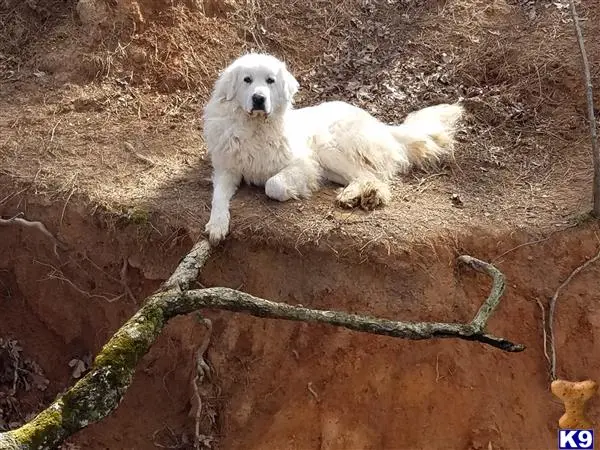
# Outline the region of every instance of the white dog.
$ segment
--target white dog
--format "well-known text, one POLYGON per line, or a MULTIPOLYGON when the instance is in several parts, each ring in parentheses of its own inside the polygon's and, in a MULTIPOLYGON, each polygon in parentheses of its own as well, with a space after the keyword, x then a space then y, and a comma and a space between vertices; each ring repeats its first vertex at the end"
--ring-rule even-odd
POLYGON ((310 197, 324 179, 345 186, 336 201, 343 207, 360 207, 370 210, 388 203, 391 197, 390 182, 397 173, 407 171, 411 165, 418 165, 452 152, 455 125, 464 112, 460 104, 443 104, 422 109, 408 115, 403 124, 396 126, 384 124, 364 110, 340 101, 326 102, 314 107, 292 109, 293 98, 299 86, 282 61, 272 56, 252 53, 242 56, 225 69, 215 84, 213 93, 204 111, 204 136, 213 167, 213 191, 211 215, 205 229, 213 246, 229 233, 230 215, 230 201, 242 181, 264 187, 267 197, 280 201, 310 197))

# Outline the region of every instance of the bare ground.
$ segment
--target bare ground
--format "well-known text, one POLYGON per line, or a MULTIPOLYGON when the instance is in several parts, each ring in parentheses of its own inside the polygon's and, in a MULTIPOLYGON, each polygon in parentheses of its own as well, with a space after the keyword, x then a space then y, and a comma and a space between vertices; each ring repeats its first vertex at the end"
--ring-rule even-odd
MULTIPOLYGON (((334 188, 325 189, 314 201, 281 205, 268 201, 262 192, 245 188, 234 202, 232 228, 236 238, 257 237, 300 245, 315 242, 327 245, 334 241, 390 248, 412 240, 471 227, 536 230, 563 225, 589 209, 590 156, 577 49, 566 11, 549 2, 537 4, 537 15, 531 20, 531 9, 498 0, 490 3, 459 0, 446 2, 419 2, 411 8, 399 2, 324 4, 314 22, 304 18, 312 6, 287 12, 263 5, 254 14, 263 48, 285 57, 302 82, 299 105, 342 98, 366 108, 389 122, 399 122, 410 110, 434 103, 464 98, 469 112, 453 164, 428 173, 415 172, 397 182, 391 207, 369 214, 343 212, 333 207, 334 188), (297 36, 292 48, 277 48, 297 36), (454 193, 459 197, 458 205, 450 199, 454 193)), ((129 41, 118 41, 116 54, 110 54, 95 40, 82 50, 83 43, 99 30, 78 26, 68 3, 59 2, 64 7, 47 20, 41 45, 31 36, 15 56, 8 53, 9 75, 2 83, 2 173, 59 201, 81 197, 89 203, 123 215, 132 210, 163 216, 195 233, 201 231, 209 213, 211 171, 205 159, 199 114, 218 70, 244 49, 256 46, 241 39, 240 23, 250 26, 249 12, 239 6, 229 19, 207 18, 180 5, 160 14, 145 33, 129 36, 129 41), (163 65, 173 68, 177 61, 184 65, 178 83, 168 84, 163 65), (150 44, 153 30, 160 37, 167 26, 179 47, 171 49, 167 39, 150 44), (143 53, 146 70, 129 63, 132 46, 143 53), (91 82, 81 81, 100 60, 104 65, 91 82), (57 56, 61 58, 54 68, 48 66, 57 56), (202 42, 200 36, 220 43, 202 42)), ((592 62, 599 51, 592 36, 598 35, 594 10, 582 5, 592 62)), ((15 183, 2 182, 9 194, 15 183)))

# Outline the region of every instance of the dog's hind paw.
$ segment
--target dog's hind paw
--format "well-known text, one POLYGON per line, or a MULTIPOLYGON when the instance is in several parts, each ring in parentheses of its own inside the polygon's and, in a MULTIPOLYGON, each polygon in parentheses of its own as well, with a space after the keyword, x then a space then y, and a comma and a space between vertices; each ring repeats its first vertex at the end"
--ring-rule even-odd
POLYGON ((347 192, 347 189, 345 189, 336 197, 336 204, 342 208, 351 209, 357 207, 360 203, 361 198, 359 193, 355 193, 347 192))
POLYGON ((378 181, 356 181, 351 183, 345 188, 341 192, 336 199, 336 203, 343 208, 354 208, 359 206, 364 210, 369 211, 384 206, 389 203, 391 196, 389 188, 385 183, 378 181))
POLYGON ((390 200, 391 194, 387 185, 380 182, 366 182, 361 192, 360 203, 361 208, 369 211, 386 205, 390 200))

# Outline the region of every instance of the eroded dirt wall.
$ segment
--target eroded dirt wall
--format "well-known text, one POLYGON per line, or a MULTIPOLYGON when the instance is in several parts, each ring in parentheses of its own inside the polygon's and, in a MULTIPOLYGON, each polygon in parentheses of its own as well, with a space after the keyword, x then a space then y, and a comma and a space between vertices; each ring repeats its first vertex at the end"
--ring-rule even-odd
MULTIPOLYGON (((295 448, 299 449, 474 448, 541 448, 555 444, 554 426, 562 409, 548 391, 547 371, 542 349, 540 312, 535 297, 544 302, 573 268, 596 252, 595 228, 585 228, 557 233, 545 242, 517 249, 498 263, 509 279, 506 295, 490 326, 492 331, 529 346, 523 354, 506 354, 479 344, 454 341, 410 342, 355 333, 331 327, 264 320, 226 313, 209 312, 216 332, 209 352, 220 394, 206 402, 217 413, 213 430, 222 449, 295 448)), ((67 207, 59 234, 71 249, 55 261, 50 244, 33 231, 10 227, 0 227, 0 274, 4 283, 11 283, 11 297, 4 296, 0 335, 19 339, 28 353, 37 359, 50 379, 48 399, 71 383, 68 361, 97 351, 111 333, 137 309, 127 294, 109 303, 105 297, 122 295, 121 274, 124 258, 128 258, 127 283, 138 302, 158 285, 192 243, 184 232, 148 231, 148 225, 114 222, 109 225, 79 208, 67 207)), ((251 244, 230 241, 215 255, 202 274, 202 284, 236 287, 262 297, 319 308, 338 309, 412 320, 467 321, 488 293, 489 283, 485 276, 454 267, 454 257, 459 251, 490 260, 525 238, 481 231, 471 237, 418 248, 408 255, 389 257, 389 265, 355 264, 322 254, 255 247, 251 244)), ((176 319, 145 358, 122 405, 112 417, 80 433, 71 441, 85 448, 153 448, 153 441, 172 444, 194 430, 190 410, 193 353, 204 332, 193 316, 176 319)), ((557 314, 557 337, 560 375, 573 379, 598 376, 596 328, 600 311, 593 297, 599 286, 598 269, 592 268, 576 278, 561 298, 557 314)), ((45 221, 50 229, 60 226, 62 211, 29 204, 27 216, 45 221)), ((599 420, 598 402, 592 402, 591 420, 599 420)))

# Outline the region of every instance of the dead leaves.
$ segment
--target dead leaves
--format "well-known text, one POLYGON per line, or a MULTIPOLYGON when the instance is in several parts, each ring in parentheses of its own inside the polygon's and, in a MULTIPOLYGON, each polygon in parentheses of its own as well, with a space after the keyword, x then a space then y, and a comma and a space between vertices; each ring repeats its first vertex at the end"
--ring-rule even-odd
POLYGON ((0 338, 0 431, 5 431, 19 426, 31 418, 32 414, 25 411, 31 409, 29 405, 25 408, 22 404, 22 398, 25 393, 35 390, 43 392, 47 389, 49 382, 40 366, 34 361, 26 357, 23 353, 23 349, 16 340, 0 338))
MULTIPOLYGON (((356 31, 339 36, 338 47, 323 55, 323 63, 318 71, 309 72, 301 82, 308 92, 300 93, 309 103, 337 99, 347 101, 366 110, 387 122, 400 122, 407 112, 428 102, 439 101, 454 101, 463 94, 452 80, 452 69, 456 56, 449 50, 444 53, 429 51, 413 52, 415 44, 396 31, 405 24, 415 19, 411 14, 397 15, 397 19, 389 20, 383 9, 376 14, 365 14, 357 10, 347 10, 347 25, 356 31)), ((375 8, 374 2, 366 0, 360 4, 365 11, 375 8)))
POLYGON ((85 375, 90 369, 92 365, 93 360, 93 356, 88 353, 82 359, 76 358, 71 359, 68 364, 72 369, 72 378, 78 379, 85 375))
POLYGON ((82 360, 78 359, 72 359, 69 363, 69 367, 73 368, 72 375, 73 379, 78 379, 82 377, 86 370, 87 369, 85 364, 82 360))

